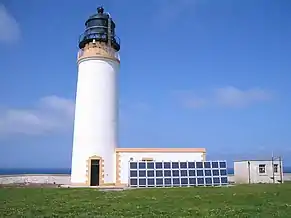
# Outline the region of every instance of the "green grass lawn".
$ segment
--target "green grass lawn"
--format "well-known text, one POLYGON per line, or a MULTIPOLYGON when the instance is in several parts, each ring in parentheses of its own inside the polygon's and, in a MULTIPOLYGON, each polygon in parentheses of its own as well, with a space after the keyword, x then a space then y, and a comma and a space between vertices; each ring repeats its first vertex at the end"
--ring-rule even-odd
POLYGON ((286 183, 281 185, 243 185, 231 187, 211 188, 213 187, 175 188, 139 189, 116 192, 102 192, 95 189, 30 188, 0 188, 0 217, 107 217, 178 217, 249 217, 253 218, 258 217, 291 217, 291 183, 286 183))

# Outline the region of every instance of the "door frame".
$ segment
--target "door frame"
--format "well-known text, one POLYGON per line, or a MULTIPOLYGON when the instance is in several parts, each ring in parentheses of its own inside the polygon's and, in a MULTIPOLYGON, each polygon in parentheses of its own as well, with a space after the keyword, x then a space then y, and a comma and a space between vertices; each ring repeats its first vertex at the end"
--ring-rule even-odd
POLYGON ((87 166, 86 175, 87 179, 86 182, 88 186, 91 186, 91 161, 94 160, 99 160, 99 186, 101 186, 104 182, 104 166, 103 159, 99 156, 94 155, 94 156, 89 157, 87 161, 87 166))

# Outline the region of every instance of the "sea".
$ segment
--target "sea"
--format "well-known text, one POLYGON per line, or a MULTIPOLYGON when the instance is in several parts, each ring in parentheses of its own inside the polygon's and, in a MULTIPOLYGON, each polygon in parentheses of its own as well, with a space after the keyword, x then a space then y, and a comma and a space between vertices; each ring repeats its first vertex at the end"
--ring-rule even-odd
MULTIPOLYGON (((69 174, 71 173, 71 169, 69 168, 0 168, 0 175, 8 175, 27 174, 69 174)), ((291 167, 283 167, 283 172, 286 173, 291 173, 291 167)), ((228 168, 228 174, 233 174, 234 171, 233 168, 228 168)))

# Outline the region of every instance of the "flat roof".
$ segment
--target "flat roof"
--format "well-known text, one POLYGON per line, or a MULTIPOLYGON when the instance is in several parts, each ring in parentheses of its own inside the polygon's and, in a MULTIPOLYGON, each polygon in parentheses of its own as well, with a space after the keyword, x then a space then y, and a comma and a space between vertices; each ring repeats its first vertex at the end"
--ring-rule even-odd
MULTIPOLYGON (((250 159, 251 160, 234 160, 234 162, 245 162, 250 161, 254 162, 259 161, 272 161, 272 160, 273 159, 250 159)), ((281 160, 275 159, 274 158, 273 161, 279 161, 281 160)))
POLYGON ((186 152, 193 153, 206 153, 206 149, 204 148, 116 148, 115 151, 118 152, 138 152, 147 153, 145 152, 155 153, 159 152, 160 153, 182 153, 186 152))

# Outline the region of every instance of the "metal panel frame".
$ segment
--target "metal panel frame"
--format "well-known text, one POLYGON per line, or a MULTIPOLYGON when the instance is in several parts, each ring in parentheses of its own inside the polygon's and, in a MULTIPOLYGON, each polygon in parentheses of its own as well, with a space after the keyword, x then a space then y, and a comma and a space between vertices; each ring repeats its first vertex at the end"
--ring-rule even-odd
POLYGON ((224 186, 228 185, 227 168, 227 162, 224 160, 218 160, 216 161, 166 161, 168 162, 160 161, 129 161, 128 170, 128 183, 130 187, 169 187, 206 186, 224 186), (139 176, 140 170, 145 170, 146 176, 139 176), (173 170, 179 170, 179 176, 173 176, 173 170), (147 168, 147 164, 154 163, 154 169, 147 168), (148 171, 153 171, 155 176, 148 177, 148 171), (162 170, 163 176, 158 176, 156 175, 158 170, 162 170), (171 176, 165 176, 165 171, 171 170, 171 176), (137 173, 136 177, 131 177, 131 171, 136 171, 137 173), (136 163, 137 166, 135 170, 131 168, 131 163, 136 163), (195 176, 190 176, 188 172, 194 170, 195 172, 195 176), (149 179, 154 179, 154 185, 148 184, 149 179), (182 176, 181 173, 183 170, 187 171, 187 176, 182 176), (162 168, 156 168, 157 163, 162 163, 162 168), (164 168, 165 163, 170 163, 170 168, 164 168), (178 163, 178 168, 173 168, 173 163, 178 163), (181 168, 181 163, 186 163, 186 168, 181 168), (194 163, 194 168, 189 168, 189 163, 194 163), (197 163, 202 163, 202 168, 197 168, 197 163), (214 170, 218 170, 219 175, 213 175, 214 170), (157 184, 157 179, 162 179, 162 184, 157 184), (171 179, 171 184, 166 184, 166 179, 171 179), (190 179, 195 179, 195 184, 190 184, 190 179), (198 176, 197 171, 203 172, 203 176, 198 176), (139 168, 139 164, 145 164, 145 168, 139 168), (216 163, 217 161, 218 167, 216 168, 213 167, 213 163, 216 163), (144 179, 142 180, 146 182, 144 184, 140 184, 140 179, 144 179), (210 170, 210 175, 206 176, 205 173, 209 171, 206 170, 210 170), (136 184, 132 184, 132 179, 136 179, 136 184), (197 179, 203 179, 203 183, 199 183, 197 179), (214 179, 219 179, 219 183, 214 183, 214 179), (209 163, 210 167, 205 168, 205 164, 209 163), (211 179, 211 183, 206 183, 207 179, 211 179), (180 181, 177 183, 173 183, 177 179, 180 181), (225 164, 225 167, 220 167, 221 164, 225 164), (182 184, 183 179, 188 181, 182 184), (225 175, 221 175, 222 172, 225 172, 225 175))

